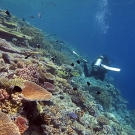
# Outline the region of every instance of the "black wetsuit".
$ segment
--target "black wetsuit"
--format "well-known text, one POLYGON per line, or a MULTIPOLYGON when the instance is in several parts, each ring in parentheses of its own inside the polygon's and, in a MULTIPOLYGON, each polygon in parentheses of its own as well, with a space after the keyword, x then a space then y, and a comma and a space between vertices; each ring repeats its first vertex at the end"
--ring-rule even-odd
MULTIPOLYGON (((84 71, 85 77, 91 77, 92 76, 96 79, 101 79, 99 80, 103 81, 105 77, 105 75, 108 71, 108 70, 100 66, 97 71, 95 71, 93 70, 93 66, 96 61, 94 61, 91 65, 92 68, 90 72, 89 71, 89 70, 86 63, 84 65, 84 71)), ((108 57, 103 56, 105 57, 102 59, 102 64, 107 65, 105 66, 110 66, 108 57)))

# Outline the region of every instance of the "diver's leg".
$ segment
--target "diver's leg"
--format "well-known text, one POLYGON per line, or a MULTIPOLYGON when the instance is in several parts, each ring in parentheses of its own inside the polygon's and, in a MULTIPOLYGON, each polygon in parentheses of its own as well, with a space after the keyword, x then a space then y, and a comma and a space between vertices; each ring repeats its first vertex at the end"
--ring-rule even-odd
POLYGON ((84 65, 84 73, 85 77, 90 77, 88 68, 86 62, 84 65))

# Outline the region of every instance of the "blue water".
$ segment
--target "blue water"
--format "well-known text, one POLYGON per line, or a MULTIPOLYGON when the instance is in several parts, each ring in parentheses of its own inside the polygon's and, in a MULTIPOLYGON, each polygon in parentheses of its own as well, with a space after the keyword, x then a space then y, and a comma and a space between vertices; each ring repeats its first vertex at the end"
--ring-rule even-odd
POLYGON ((119 73, 113 72, 108 73, 115 79, 115 84, 120 90, 124 98, 125 98, 129 101, 128 106, 131 110, 135 108, 135 101, 134 103, 135 95, 135 75, 134 71, 135 67, 135 46, 134 48, 135 42, 135 0, 71 0, 73 1, 67 0, 22 0, 19 3, 19 0, 0 0, 0 7, 3 9, 9 9, 10 13, 15 15, 21 18, 25 18, 25 20, 46 32, 50 33, 52 35, 56 36, 56 38, 60 38, 71 44, 76 51, 80 54, 88 59, 93 60, 101 54, 106 54, 115 61, 111 66, 118 67, 122 69, 119 73), (38 13, 41 13, 41 18, 38 18, 38 13), (30 16, 34 16, 34 19, 30 18, 30 16))

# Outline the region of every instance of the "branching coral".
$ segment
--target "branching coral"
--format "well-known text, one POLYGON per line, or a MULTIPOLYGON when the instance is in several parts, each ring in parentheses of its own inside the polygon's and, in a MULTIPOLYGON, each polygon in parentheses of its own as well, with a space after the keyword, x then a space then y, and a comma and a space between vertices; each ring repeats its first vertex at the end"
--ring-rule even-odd
POLYGON ((78 91, 72 90, 68 91, 68 92, 71 96, 71 98, 74 103, 83 105, 86 101, 86 99, 84 95, 81 91, 77 90, 78 91))
POLYGON ((52 117, 50 115, 44 114, 44 120, 45 124, 49 126, 52 119, 52 117))
POLYGON ((29 65, 29 66, 25 68, 19 69, 16 70, 16 75, 25 80, 27 80, 37 83, 39 83, 39 73, 37 71, 37 65, 29 65))
POLYGON ((20 133, 18 127, 9 119, 7 115, 1 112, 0 113, 0 134, 3 135, 20 135, 20 133))
POLYGON ((20 109, 22 106, 22 100, 18 95, 18 93, 14 93, 16 94, 11 94, 11 97, 8 99, 4 101, 6 102, 0 102, 0 110, 2 110, 2 112, 10 114, 14 114, 18 113, 20 109))
POLYGON ((28 26, 24 25, 21 30, 22 33, 26 35, 31 37, 32 39, 30 41, 31 44, 37 44, 37 43, 42 45, 43 43, 44 37, 44 33, 43 35, 42 31, 37 28, 30 26, 28 26))
POLYGON ((48 52, 53 56, 57 56, 55 62, 59 65, 66 64, 70 64, 72 60, 69 59, 68 56, 67 56, 63 53, 59 51, 52 49, 48 52))
POLYGON ((94 116, 96 112, 94 106, 93 106, 89 103, 85 103, 84 106, 89 113, 90 115, 94 116))
POLYGON ((99 115, 98 117, 97 115, 97 121, 98 121, 100 125, 108 125, 109 123, 109 119, 107 118, 103 115, 99 115))
POLYGON ((9 97, 9 96, 5 89, 0 89, 0 101, 3 100, 10 98, 9 97))
POLYGON ((92 96, 95 97, 96 101, 104 107, 105 109, 109 109, 111 107, 112 103, 112 98, 110 94, 106 91, 107 90, 102 87, 98 86, 91 86, 90 88, 89 86, 89 91, 92 96), (100 95, 96 94, 97 91, 100 91, 102 93, 100 95))

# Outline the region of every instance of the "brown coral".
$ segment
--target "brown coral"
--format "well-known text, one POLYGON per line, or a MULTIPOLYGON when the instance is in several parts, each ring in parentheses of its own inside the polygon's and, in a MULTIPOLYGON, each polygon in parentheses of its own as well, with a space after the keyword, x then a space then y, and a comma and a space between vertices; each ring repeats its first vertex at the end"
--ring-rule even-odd
POLYGON ((5 89, 0 89, 0 101, 3 100, 8 99, 9 96, 5 89))
POLYGON ((55 86, 52 84, 48 82, 44 82, 44 86, 47 90, 51 92, 55 91, 55 86))
POLYGON ((9 42, 8 42, 4 39, 0 38, 0 50, 13 53, 21 53, 19 51, 11 46, 9 42))
POLYGON ((50 73, 45 73, 44 76, 45 74, 46 82, 48 82, 53 83, 55 79, 55 76, 50 73))
POLYGON ((34 83, 29 81, 25 81, 24 83, 24 87, 22 88, 22 92, 21 96, 26 100, 31 101, 47 101, 51 99, 52 95, 52 94, 45 89, 34 83))
POLYGON ((98 117, 97 115, 97 121, 98 121, 100 125, 108 125, 109 123, 109 119, 107 118, 103 115, 99 115, 98 117))
POLYGON ((18 127, 9 119, 7 115, 2 112, 0 112, 0 134, 3 135, 20 135, 20 133, 18 127))
POLYGON ((39 73, 37 71, 37 65, 29 65, 29 66, 25 68, 19 69, 16 70, 16 75, 20 77, 25 80, 31 81, 37 83, 39 82, 39 73))
POLYGON ((67 127, 68 133, 68 135, 74 135, 74 130, 69 126, 67 127))
POLYGON ((45 124, 49 126, 52 119, 52 117, 50 115, 44 114, 44 120, 45 124))
POLYGON ((25 133, 23 132, 29 127, 27 126, 28 122, 27 119, 23 117, 20 116, 16 118, 15 123, 18 127, 21 134, 25 133))

